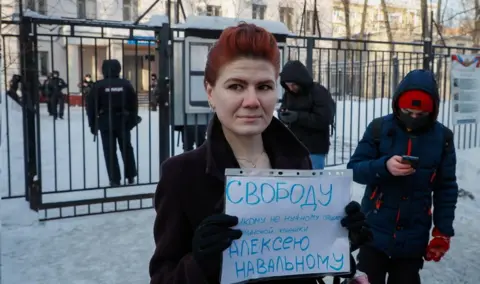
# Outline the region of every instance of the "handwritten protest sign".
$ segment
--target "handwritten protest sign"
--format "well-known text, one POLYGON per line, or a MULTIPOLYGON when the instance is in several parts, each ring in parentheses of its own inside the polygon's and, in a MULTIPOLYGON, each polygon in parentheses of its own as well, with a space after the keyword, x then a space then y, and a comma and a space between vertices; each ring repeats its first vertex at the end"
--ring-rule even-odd
POLYGON ((244 233, 241 239, 233 241, 232 245, 223 253, 221 284, 241 283, 252 279, 320 274, 335 274, 349 271, 350 266, 348 233, 346 229, 341 227, 340 221, 344 215, 344 209, 350 200, 352 174, 350 170, 331 171, 289 170, 226 169, 225 213, 239 218, 238 228, 244 233))

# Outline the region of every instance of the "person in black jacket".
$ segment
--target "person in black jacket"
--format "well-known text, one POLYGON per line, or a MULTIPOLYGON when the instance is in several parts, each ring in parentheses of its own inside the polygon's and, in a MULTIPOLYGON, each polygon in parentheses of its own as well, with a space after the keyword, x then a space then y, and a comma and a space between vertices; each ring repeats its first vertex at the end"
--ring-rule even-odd
POLYGON ((158 82, 156 74, 152 74, 151 76, 150 91, 150 107, 152 111, 157 111, 157 107, 159 99, 158 97, 158 93, 156 92, 158 84, 158 82))
POLYGON ((7 93, 10 97, 19 103, 20 103, 21 99, 21 98, 17 93, 18 89, 19 90, 22 77, 20 75, 16 74, 14 74, 9 82, 7 93))
POLYGON ((280 75, 281 86, 286 90, 283 96, 282 103, 278 116, 281 121, 288 125, 290 129, 301 142, 306 146, 309 151, 314 169, 323 169, 325 164, 325 156, 329 150, 329 127, 333 122, 335 112, 333 99, 327 89, 321 85, 314 82, 306 67, 299 61, 290 61, 285 64, 280 75))
POLYGON ((130 131, 138 124, 138 98, 133 86, 128 80, 119 78, 121 67, 119 60, 103 60, 102 69, 104 79, 98 81, 94 84, 88 97, 87 108, 87 113, 89 125, 92 134, 95 135, 100 131, 105 161, 110 181, 111 186, 119 186, 121 179, 120 169, 116 153, 117 148, 116 143, 118 142, 123 159, 124 165, 124 174, 129 184, 133 183, 137 173, 133 148, 131 144, 131 136, 130 131))
POLYGON ((50 116, 53 116, 52 107, 50 100, 51 100, 51 95, 49 85, 50 80, 52 79, 53 75, 54 74, 50 73, 47 76, 47 77, 43 82, 41 86, 42 86, 43 96, 46 98, 47 110, 50 116))
POLYGON ((50 106, 50 110, 55 120, 58 117, 63 120, 65 99, 64 98, 63 89, 67 88, 67 84, 63 79, 59 77, 59 71, 52 71, 52 77, 48 83, 48 91, 50 95, 50 99, 49 102, 50 106), (56 107, 59 106, 59 109, 56 107))
POLYGON ((79 83, 78 86, 81 90, 83 98, 83 102, 86 104, 88 100, 88 96, 90 93, 93 86, 93 82, 90 74, 86 74, 84 77, 84 78, 83 82, 79 83))

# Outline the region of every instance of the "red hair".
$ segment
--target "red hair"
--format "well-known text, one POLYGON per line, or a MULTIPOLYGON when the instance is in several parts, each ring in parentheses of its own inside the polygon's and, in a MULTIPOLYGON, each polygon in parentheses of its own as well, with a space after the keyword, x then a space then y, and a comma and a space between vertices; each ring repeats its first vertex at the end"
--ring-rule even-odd
POLYGON ((261 59, 268 61, 274 66, 277 77, 280 69, 280 54, 276 40, 272 34, 265 29, 252 24, 241 22, 237 26, 228 28, 224 30, 217 41, 209 52, 205 69, 205 73, 204 84, 208 83, 213 86, 215 85, 220 69, 225 65, 241 57, 261 59))

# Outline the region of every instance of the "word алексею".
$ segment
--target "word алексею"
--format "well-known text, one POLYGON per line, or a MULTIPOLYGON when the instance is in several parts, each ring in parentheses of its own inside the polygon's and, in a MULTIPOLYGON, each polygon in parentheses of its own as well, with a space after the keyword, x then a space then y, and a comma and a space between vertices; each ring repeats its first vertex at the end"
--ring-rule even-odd
POLYGON ((289 250, 298 251, 305 251, 309 248, 310 244, 310 240, 308 236, 304 236, 300 238, 289 236, 284 237, 282 236, 273 237, 269 237, 246 239, 234 240, 228 250, 230 258, 237 257, 242 257, 251 255, 262 254, 268 251, 285 251, 289 250))
POLYGON ((330 271, 337 272, 343 268, 344 264, 344 256, 342 253, 338 258, 333 252, 331 256, 324 256, 317 253, 307 253, 302 255, 288 256, 280 256, 269 258, 257 258, 253 260, 241 260, 235 261, 236 279, 246 279, 261 275, 270 274, 277 272, 295 272, 295 274, 309 274, 309 270, 313 273, 319 270, 326 272, 330 271))
POLYGON ((288 202, 292 204, 299 204, 302 209, 307 206, 313 206, 313 211, 317 210, 318 205, 324 206, 328 206, 332 199, 333 185, 329 184, 327 191, 323 191, 321 183, 317 186, 311 185, 306 186, 298 183, 289 185, 287 182, 257 183, 251 181, 242 183, 240 180, 231 180, 227 183, 225 191, 228 202, 235 204, 239 204, 242 203, 250 205, 257 205, 263 203, 273 203, 288 202), (233 190, 242 192, 241 197, 233 198, 231 193, 233 190))

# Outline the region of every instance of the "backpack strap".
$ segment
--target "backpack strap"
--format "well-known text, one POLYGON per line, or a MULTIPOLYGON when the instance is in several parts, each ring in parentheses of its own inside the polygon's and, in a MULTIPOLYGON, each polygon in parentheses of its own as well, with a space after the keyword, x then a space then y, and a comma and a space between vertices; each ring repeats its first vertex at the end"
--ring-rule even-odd
POLYGON ((441 160, 443 161, 444 158, 446 154, 446 151, 448 148, 453 142, 454 134, 452 130, 445 126, 443 126, 444 136, 444 146, 442 151, 441 160))
POLYGON ((444 159, 448 148, 453 142, 454 134, 452 130, 445 126, 443 126, 444 135, 443 140, 444 138, 444 146, 442 149, 441 158, 440 162, 437 166, 431 178, 431 181, 434 181, 436 177, 440 165, 444 159))

